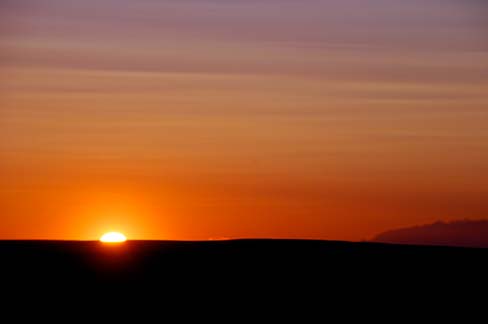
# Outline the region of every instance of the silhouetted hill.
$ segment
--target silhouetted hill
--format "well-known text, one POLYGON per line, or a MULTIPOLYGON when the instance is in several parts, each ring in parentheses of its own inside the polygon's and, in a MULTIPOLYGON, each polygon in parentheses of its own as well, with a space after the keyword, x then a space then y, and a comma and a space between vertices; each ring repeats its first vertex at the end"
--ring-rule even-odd
POLYGON ((488 249, 437 247, 425 247, 402 245, 296 240, 232 240, 197 242, 129 241, 121 245, 111 246, 96 242, 22 241, 0 241, 0 285, 3 298, 9 300, 12 306, 2 303, 2 310, 21 308, 15 315, 33 313, 33 307, 40 306, 50 314, 71 307, 75 309, 67 319, 86 313, 94 318, 94 308, 120 316, 131 310, 140 316, 149 312, 163 321, 173 316, 201 318, 202 312, 230 320, 247 316, 262 318, 263 311, 273 318, 277 316, 288 317, 289 312, 298 312, 300 319, 311 314, 328 319, 337 311, 342 318, 351 314, 364 317, 365 312, 373 311, 386 314, 386 310, 396 309, 403 316, 407 313, 416 317, 425 309, 432 309, 432 301, 450 302, 472 296, 482 296, 486 291, 488 249))
POLYGON ((263 287, 319 287, 326 284, 328 290, 334 288, 342 290, 351 287, 357 288, 371 285, 375 289, 391 277, 404 278, 396 284, 402 285, 409 281, 428 278, 431 283, 436 282, 443 285, 442 275, 460 275, 455 270, 461 263, 464 268, 487 272, 483 262, 488 256, 488 250, 438 247, 399 246, 386 244, 299 240, 231 240, 225 241, 186 242, 154 241, 130 241, 120 245, 111 246, 97 242, 23 241, 0 241, 1 270, 0 275, 4 284, 47 284, 52 287, 68 285, 133 284, 141 286, 163 286, 164 289, 201 286, 211 289, 221 288, 234 290, 263 287))
POLYGON ((377 242, 401 244, 428 245, 462 246, 467 247, 479 247, 488 248, 488 220, 480 220, 476 221, 466 220, 461 221, 449 222, 437 222, 432 224, 392 230, 382 233, 376 236, 373 241, 377 242))
POLYGON ((442 302, 442 308, 452 303, 459 308, 459 300, 469 300, 470 296, 482 296, 486 291, 488 249, 413 246, 403 245, 296 240, 234 240, 197 242, 131 241, 121 245, 110 246, 95 242, 25 241, 0 241, 0 285, 3 299, 10 301, 10 306, 3 302, 1 311, 15 310, 15 319, 24 314, 38 318, 39 313, 32 310, 39 307, 49 316, 74 308, 64 319, 68 320, 84 314, 99 319, 98 310, 108 313, 112 322, 115 316, 126 316, 127 312, 136 313, 138 322, 144 314, 151 314, 162 321, 172 318, 201 318, 203 313, 212 318, 225 318, 229 323, 246 316, 261 320, 264 312, 273 319, 286 317, 295 312, 298 323, 308 316, 326 321, 336 316, 343 318, 353 315, 364 319, 366 314, 382 314, 391 320, 390 311, 395 310, 394 316, 425 318, 424 310, 439 312, 431 303, 442 302))

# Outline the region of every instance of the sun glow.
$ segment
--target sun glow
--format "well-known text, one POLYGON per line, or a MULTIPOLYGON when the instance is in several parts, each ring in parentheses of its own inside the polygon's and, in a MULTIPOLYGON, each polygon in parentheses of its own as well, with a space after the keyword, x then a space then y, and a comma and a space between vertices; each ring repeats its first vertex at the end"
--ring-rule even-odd
POLYGON ((117 232, 107 232, 109 233, 105 233, 100 239, 101 242, 106 243, 121 243, 126 241, 127 239, 125 235, 121 233, 117 232))

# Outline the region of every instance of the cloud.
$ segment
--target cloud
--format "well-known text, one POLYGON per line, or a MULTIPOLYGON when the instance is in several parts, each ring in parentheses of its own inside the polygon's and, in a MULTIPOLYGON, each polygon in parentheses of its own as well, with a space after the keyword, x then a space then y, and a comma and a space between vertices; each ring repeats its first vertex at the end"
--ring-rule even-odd
POLYGON ((453 246, 476 247, 481 247, 488 248, 488 220, 461 220, 463 221, 445 222, 440 221, 436 223, 412 227, 397 229, 384 232, 376 236, 372 241, 386 243, 424 245, 442 245, 453 246))

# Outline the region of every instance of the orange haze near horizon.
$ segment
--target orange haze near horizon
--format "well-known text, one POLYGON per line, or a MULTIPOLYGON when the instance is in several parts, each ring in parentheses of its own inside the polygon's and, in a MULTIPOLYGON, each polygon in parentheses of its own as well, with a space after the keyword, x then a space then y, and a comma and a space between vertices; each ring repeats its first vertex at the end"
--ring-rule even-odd
POLYGON ((258 237, 363 240, 388 229, 437 221, 488 217, 488 40, 487 5, 480 1, 365 0, 167 1, 106 0, 102 1, 20 0, 0 3, 0 239, 98 239, 103 232, 120 231, 130 239, 199 239, 258 237))

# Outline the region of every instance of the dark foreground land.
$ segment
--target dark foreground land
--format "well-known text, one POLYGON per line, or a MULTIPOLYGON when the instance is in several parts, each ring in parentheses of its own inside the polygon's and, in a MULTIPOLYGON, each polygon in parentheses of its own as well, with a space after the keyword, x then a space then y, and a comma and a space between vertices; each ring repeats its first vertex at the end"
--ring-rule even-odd
POLYGON ((104 244, 97 242, 53 241, 0 241, 1 275, 2 286, 10 285, 43 284, 51 286, 117 284, 146 286, 183 287, 205 286, 228 289, 246 289, 268 287, 311 288, 324 287, 340 289, 347 287, 368 289, 383 286, 417 286, 436 285, 443 286, 483 284, 488 276, 488 249, 437 247, 303 240, 232 240, 228 241, 189 242, 157 241, 131 241, 118 245, 104 244))
POLYGON ((305 317, 328 322, 336 316, 344 319, 367 318, 374 320, 381 314, 394 324, 397 318, 425 319, 425 312, 433 313, 432 322, 437 324, 439 316, 451 318, 453 310, 463 315, 461 323, 475 322, 476 314, 483 314, 486 308, 485 297, 488 290, 488 249, 437 247, 297 240, 235 240, 199 242, 130 241, 120 245, 108 245, 97 242, 25 241, 0 241, 0 311, 6 319, 5 311, 13 311, 16 317, 38 315, 33 309, 39 309, 50 317, 63 311, 70 313, 68 319, 85 315, 91 318, 101 311, 112 317, 116 315, 123 317, 128 313, 137 314, 137 323, 143 322, 140 317, 145 314, 149 317, 166 321, 171 318, 202 320, 203 313, 209 319, 221 318, 231 323, 247 318, 249 323, 262 322, 264 312, 271 323, 290 320, 290 315, 295 316, 291 323, 303 323, 305 317), (465 320, 471 313, 473 321, 465 320))

